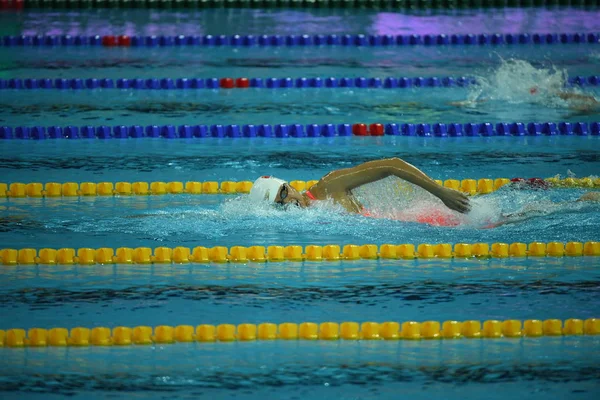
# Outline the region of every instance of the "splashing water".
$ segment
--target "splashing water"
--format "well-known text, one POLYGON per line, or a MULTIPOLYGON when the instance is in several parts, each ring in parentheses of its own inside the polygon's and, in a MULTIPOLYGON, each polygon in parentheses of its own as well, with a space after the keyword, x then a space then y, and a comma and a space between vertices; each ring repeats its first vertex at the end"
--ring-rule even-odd
MULTIPOLYGON (((163 202, 153 199, 102 200, 94 203, 94 217, 87 214, 87 204, 79 202, 73 204, 79 212, 74 215, 59 213, 42 225, 38 224, 29 227, 37 232, 61 233, 82 238, 83 245, 97 241, 99 237, 109 241, 108 245, 136 247, 143 241, 151 240, 158 245, 206 246, 236 244, 250 245, 297 244, 303 245, 321 243, 325 240, 332 243, 395 242, 440 242, 456 240, 457 229, 462 240, 479 240, 481 229, 499 227, 486 234, 497 238, 530 232, 532 240, 539 240, 540 227, 547 227, 549 240, 554 238, 551 232, 558 231, 562 233, 566 226, 591 231, 600 209, 600 202, 574 202, 586 190, 523 190, 506 186, 491 194, 471 197, 471 212, 463 214, 450 210, 437 198, 421 188, 394 177, 390 177, 353 190, 355 196, 365 207, 365 215, 351 214, 330 200, 316 202, 306 210, 292 206, 284 209, 267 204, 254 202, 246 195, 200 202, 196 197, 182 197, 176 202, 163 202), (114 216, 114 202, 120 202, 122 214, 114 216)), ((14 228, 27 232, 28 224, 18 223, 14 228)), ((45 207, 30 210, 44 214, 45 207)))
POLYGON ((362 187, 354 190, 355 195, 369 211, 369 216, 402 221, 422 223, 438 226, 461 226, 480 227, 495 221, 500 214, 500 208, 492 201, 485 201, 481 198, 471 198, 471 212, 464 214, 448 209, 438 198, 420 187, 392 177, 362 187))
POLYGON ((557 94, 566 92, 573 93, 582 93, 576 88, 564 89, 569 79, 565 69, 558 69, 553 66, 549 68, 537 68, 527 61, 515 59, 508 60, 501 60, 501 65, 484 76, 476 76, 478 84, 470 87, 468 98, 470 102, 493 100, 505 101, 512 104, 531 103, 541 104, 547 107, 558 108, 566 107, 570 105, 568 100, 561 99, 557 94))
MULTIPOLYGON (((569 240, 595 240, 597 233, 597 221, 600 214, 600 201, 576 202, 577 198, 588 191, 583 189, 539 190, 524 190, 506 187, 487 195, 470 197, 471 211, 466 215, 449 210, 441 201, 424 190, 392 177, 362 187, 355 191, 357 199, 363 203, 369 215, 351 214, 330 201, 319 201, 307 209, 292 207, 282 209, 266 204, 254 204, 247 196, 229 197, 196 197, 183 195, 176 199, 98 199, 93 202, 58 200, 67 206, 49 213, 44 203, 31 205, 26 215, 19 219, 3 221, 4 235, 2 239, 8 245, 22 247, 21 240, 35 234, 42 238, 60 233, 81 247, 91 247, 101 239, 109 247, 139 247, 150 241, 159 246, 195 246, 319 244, 325 243, 449 243, 457 240, 470 241, 482 241, 482 228, 494 228, 485 232, 486 241, 569 240), (115 216, 115 204, 119 212, 115 216)), ((63 244, 50 242, 48 246, 55 247, 63 244)))
POLYGON ((295 207, 277 208, 265 203, 251 203, 246 196, 235 198, 226 202, 220 207, 223 217, 242 223, 256 224, 259 219, 267 230, 286 230, 290 221, 294 221, 304 226, 320 226, 323 230, 325 225, 331 225, 334 230, 336 226, 342 226, 360 219, 360 223, 367 223, 372 218, 450 227, 477 229, 494 227, 499 223, 516 223, 525 219, 565 212, 576 212, 591 205, 585 203, 565 202, 554 202, 549 191, 543 190, 524 190, 506 187, 489 195, 470 197, 471 211, 465 214, 450 210, 439 199, 422 188, 394 177, 391 177, 353 189, 353 193, 366 210, 362 215, 348 214, 343 208, 329 200, 315 202, 308 210, 295 207))

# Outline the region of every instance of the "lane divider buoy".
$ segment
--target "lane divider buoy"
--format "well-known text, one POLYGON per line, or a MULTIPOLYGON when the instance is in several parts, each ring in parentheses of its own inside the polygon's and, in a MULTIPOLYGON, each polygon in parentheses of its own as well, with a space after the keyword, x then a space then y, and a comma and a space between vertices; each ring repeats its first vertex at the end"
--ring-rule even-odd
POLYGON ((487 137, 498 136, 507 137, 570 136, 600 136, 600 122, 546 122, 542 123, 536 122, 523 123, 519 122, 504 122, 495 124, 489 123, 390 123, 319 124, 280 124, 210 125, 154 125, 142 126, 138 125, 128 126, 123 125, 109 126, 15 126, 0 126, 0 140, 93 139, 128 139, 151 138, 179 139, 214 138, 309 138, 361 136, 397 136, 445 138, 452 137, 487 137))
POLYGON ((157 35, 144 36, 110 35, 10 35, 1 37, 0 46, 9 47, 71 46, 102 47, 173 47, 192 46, 215 47, 229 46, 242 47, 314 47, 329 46, 352 47, 422 46, 461 46, 550 45, 598 44, 600 36, 599 32, 575 33, 523 33, 437 34, 378 35, 374 34, 333 34, 329 35, 315 34, 268 35, 264 34, 252 35, 157 35))
MULTIPOLYGON (((130 8, 191 9, 212 9, 217 8, 226 11, 230 9, 247 8, 262 8, 266 9, 283 8, 324 8, 344 10, 345 9, 360 8, 380 10, 406 10, 411 11, 415 9, 425 10, 452 9, 523 7, 555 7, 558 3, 562 6, 577 5, 567 0, 556 1, 542 0, 432 0, 426 2, 418 0, 60 0, 1 0, 0 9, 9 9, 18 10, 35 8, 50 9, 62 9, 117 8, 126 9, 130 8)), ((591 7, 600 5, 597 0, 587 0, 584 5, 591 7)))
MULTIPOLYGON (((43 89, 75 90, 94 89, 116 89, 154 90, 201 89, 268 88, 272 89, 309 88, 385 88, 389 89, 400 88, 451 87, 463 87, 477 83, 474 77, 460 77, 363 77, 351 78, 347 77, 273 78, 248 78, 244 77, 236 78, 229 77, 217 78, 122 78, 115 79, 109 78, 18 78, 0 79, 0 89, 34 90, 43 89)), ((597 86, 600 77, 594 75, 589 77, 581 76, 575 77, 571 83, 581 86, 597 86)))
MULTIPOLYGON (((43 184, 39 182, 27 183, 14 182, 9 184, 0 182, 0 197, 17 198, 41 198, 91 196, 110 196, 188 194, 238 194, 249 193, 253 185, 252 181, 210 181, 206 182, 192 181, 183 182, 179 181, 169 182, 98 182, 67 182, 63 183, 51 182, 43 184)), ((472 195, 492 193, 507 184, 514 188, 521 189, 578 188, 600 188, 600 177, 568 178, 551 177, 546 179, 538 178, 528 178, 464 179, 460 180, 456 179, 436 180, 437 184, 472 195)), ((299 191, 307 190, 319 180, 292 180, 289 184, 299 191)))
POLYGON ((555 319, 530 319, 523 321, 517 319, 497 320, 470 320, 462 321, 448 320, 444 321, 364 322, 347 321, 343 322, 292 322, 276 323, 266 322, 258 324, 249 323, 212 325, 208 324, 171 326, 167 325, 126 327, 128 326, 106 327, 76 327, 69 329, 63 327, 20 329, 0 330, 0 347, 20 348, 18 347, 118 346, 187 343, 195 342, 204 343, 245 341, 243 342, 281 340, 286 341, 307 340, 311 341, 322 340, 331 341, 344 340, 348 341, 365 340, 437 340, 518 338, 537 338, 547 336, 555 337, 577 335, 600 335, 600 318, 581 319, 571 318, 565 320, 555 319))
MULTIPOLYGON (((474 77, 447 77, 361 77, 351 78, 347 77, 273 78, 234 78, 230 77, 216 78, 122 78, 115 79, 109 78, 18 78, 0 79, 0 89, 11 90, 45 90, 49 89, 66 90, 106 89, 137 90, 181 90, 204 89, 235 89, 258 88, 281 89, 340 88, 379 89, 434 88, 464 87, 479 84, 474 77)), ((600 86, 600 75, 578 76, 568 78, 566 86, 600 86)), ((529 93, 535 94, 538 89, 532 88, 529 93)))
POLYGON ((78 265, 83 266, 101 264, 176 264, 199 263, 240 263, 289 262, 311 262, 373 260, 383 259, 387 260, 438 259, 468 259, 521 257, 600 257, 600 242, 589 241, 587 242, 531 242, 527 244, 522 242, 506 243, 457 243, 453 245, 448 243, 434 244, 424 243, 416 245, 412 244, 367 244, 359 245, 349 244, 342 246, 335 244, 301 246, 297 245, 279 246, 233 246, 229 248, 224 246, 207 247, 199 246, 192 248, 182 246, 174 247, 158 247, 153 249, 149 247, 89 248, 44 248, 0 249, 0 265, 10 266, 27 265, 78 265))

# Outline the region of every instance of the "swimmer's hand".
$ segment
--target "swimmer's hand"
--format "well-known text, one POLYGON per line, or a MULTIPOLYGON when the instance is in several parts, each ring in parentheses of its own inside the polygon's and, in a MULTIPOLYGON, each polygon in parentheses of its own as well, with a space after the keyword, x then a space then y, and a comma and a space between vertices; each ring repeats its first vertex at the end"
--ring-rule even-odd
POLYGON ((441 192, 438 196, 447 207, 453 210, 457 211, 461 213, 465 213, 469 212, 471 208, 468 197, 464 193, 448 188, 444 187, 440 187, 441 192))

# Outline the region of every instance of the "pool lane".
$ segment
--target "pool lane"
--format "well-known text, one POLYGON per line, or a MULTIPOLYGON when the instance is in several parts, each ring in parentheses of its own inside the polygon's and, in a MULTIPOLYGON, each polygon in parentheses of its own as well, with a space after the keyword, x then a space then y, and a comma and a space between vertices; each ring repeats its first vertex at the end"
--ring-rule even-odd
MULTIPOLYGON (((423 261, 243 265, 14 267, 0 270, 5 285, 0 294, 0 320, 9 327, 98 326, 157 324, 323 320, 519 318, 586 318, 598 310, 598 262, 596 258, 547 259, 423 261)), ((598 386, 598 341, 594 336, 538 339, 470 341, 366 342, 179 344, 171 346, 1 349, 2 395, 24 398, 59 396, 88 399, 103 396, 252 398, 276 395, 288 398, 364 397, 396 398, 400 392, 414 399, 437 397, 464 399, 528 395, 528 399, 575 396, 593 398, 598 386)), ((13 180, 167 180, 250 179, 267 171, 307 180, 331 169, 382 156, 401 155, 440 178, 514 175, 598 174, 597 138, 500 138, 434 142, 417 138, 326 138, 307 142, 258 139, 241 143, 219 139, 210 142, 149 140, 102 142, 98 141, 2 142, 2 176, 13 180)), ((147 199, 24 199, 0 201, 0 241, 7 246, 139 246, 275 243, 370 241, 484 241, 597 239, 599 207, 588 205, 542 214, 531 221, 494 230, 436 228, 342 215, 334 212, 299 214, 250 215, 225 196, 167 196, 147 199)), ((203 91, 198 93, 103 91, 92 93, 2 92, 0 125, 92 125, 277 123, 386 122, 474 122, 478 120, 596 120, 597 115, 581 114, 556 105, 491 102, 469 109, 454 109, 446 102, 465 99, 468 93, 462 88, 447 92, 403 93, 299 91, 230 93, 203 91)), ((421 30, 451 32, 491 29, 495 31, 596 29, 597 12, 570 9, 487 13, 467 12, 440 17, 376 13, 331 15, 318 10, 287 11, 286 17, 259 9, 238 13, 130 11, 36 12, 0 14, 6 33, 78 34, 82 33, 177 34, 188 29, 194 34, 242 28, 232 21, 247 21, 244 33, 296 33, 299 25, 289 20, 311 18, 302 28, 310 31, 387 33, 412 26, 421 30)), ((3 67, 7 78, 20 74, 114 76, 124 71, 115 64, 128 63, 127 74, 188 76, 192 74, 308 74, 310 63, 319 66, 310 72, 328 75, 342 67, 345 74, 387 75, 397 69, 407 71, 395 75, 462 74, 469 71, 471 60, 462 54, 447 56, 458 66, 449 68, 432 61, 438 54, 395 57, 381 52, 389 61, 366 61, 371 53, 359 53, 359 57, 315 55, 244 60, 249 54, 196 55, 176 50, 165 56, 151 51, 101 51, 90 56, 53 50, 33 54, 48 61, 37 62, 21 51, 3 67)), ((543 201, 547 196, 557 200, 575 199, 582 191, 551 191, 540 193, 504 193, 494 198, 514 208, 543 201)), ((571 73, 596 74, 596 54, 572 54, 556 62, 571 73)), ((494 62, 480 64, 484 76, 494 62)))
POLYGON ((579 177, 600 174, 600 161, 597 150, 599 136, 481 137, 440 138, 406 137, 352 137, 291 138, 237 138, 170 139, 157 138, 113 140, 85 139, 74 140, 58 139, 41 141, 21 140, 2 140, 0 155, 0 183, 21 182, 72 182, 201 181, 254 181, 259 175, 270 174, 289 180, 307 180, 319 179, 330 171, 355 165, 378 158, 399 157, 416 166, 435 179, 465 179, 531 177, 549 178, 558 174, 565 177, 572 173, 579 177))
POLYGON ((3 268, 1 275, 6 284, 0 295, 2 328, 94 327, 220 324, 304 322, 387 321, 541 319, 594 318, 598 308, 598 264, 595 257, 555 259, 459 260, 396 260, 337 262, 163 265, 29 266, 3 268))
POLYGON ((395 46, 373 47, 338 46, 268 47, 211 47, 197 46, 117 48, 93 47, 0 47, 0 77, 13 78, 153 78, 232 77, 333 77, 442 76, 487 76, 505 60, 516 59, 527 61, 537 68, 565 70, 569 76, 586 75, 597 75, 600 59, 600 49, 597 44, 556 44, 552 45, 473 46, 395 46))
POLYGON ((52 399, 65 395, 77 399, 105 396, 113 398, 130 398, 133 392, 145 398, 162 398, 166 395, 183 398, 209 397, 213 399, 269 397, 276 386, 277 394, 291 399, 335 397, 348 400, 357 396, 396 399, 399 392, 409 395, 411 399, 427 399, 433 396, 454 399, 471 399, 486 398, 501 400, 511 393, 516 397, 527 391, 530 399, 547 399, 548 391, 566 398, 575 393, 582 398, 592 398, 597 388, 597 339, 589 337, 560 338, 435 341, 369 342, 264 342, 221 344, 186 344, 155 346, 18 349, 0 349, 4 359, 1 382, 4 396, 52 399))
POLYGON ((382 214, 380 219, 348 214, 327 201, 305 210, 291 209, 284 211, 251 203, 247 196, 185 195, 106 197, 51 199, 11 199, 0 202, 0 240, 3 248, 54 248, 149 247, 246 246, 356 244, 447 243, 494 243, 572 241, 598 241, 599 203, 574 201, 586 191, 580 190, 522 191, 505 189, 490 195, 475 197, 471 200, 472 211, 464 216, 447 210, 440 201, 419 189, 409 195, 389 181, 368 186, 369 193, 360 192, 357 196, 372 213, 382 214), (418 222, 420 216, 438 212, 448 220, 461 222, 458 226, 434 226, 418 222), (526 212, 526 217, 505 217, 501 215, 526 212), (488 229, 499 222, 504 225, 488 229))
MULTIPOLYGON (((596 104, 582 104, 576 100, 566 101, 545 92, 537 96, 530 95, 528 89, 518 86, 523 93, 507 91, 498 84, 491 84, 480 94, 483 101, 470 104, 456 103, 465 101, 478 92, 478 88, 440 88, 374 89, 338 88, 276 89, 213 90, 207 89, 183 90, 136 90, 132 89, 66 90, 4 90, 0 106, 0 125, 16 127, 27 121, 27 126, 144 125, 251 124, 286 124, 397 123, 540 122, 595 122, 597 118, 596 104)), ((585 93, 598 96, 598 88, 586 88, 585 93)))

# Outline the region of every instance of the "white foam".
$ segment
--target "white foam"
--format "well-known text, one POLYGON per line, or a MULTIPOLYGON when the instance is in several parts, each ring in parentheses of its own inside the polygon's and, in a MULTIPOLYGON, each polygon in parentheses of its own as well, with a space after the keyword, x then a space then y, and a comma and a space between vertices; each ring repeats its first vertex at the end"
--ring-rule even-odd
POLYGON ((285 207, 274 206, 265 202, 255 203, 247 196, 240 196, 228 200, 220 206, 220 210, 224 218, 231 220, 246 220, 269 227, 280 226, 307 225, 318 223, 322 223, 323 220, 327 220, 345 218, 347 212, 339 205, 335 204, 331 201, 323 201, 315 202, 313 206, 305 209, 292 205, 285 207))
MULTIPOLYGON (((512 104, 533 103, 555 108, 561 108, 569 106, 569 102, 558 97, 558 93, 566 91, 565 86, 568 81, 568 75, 566 69, 560 69, 553 66, 546 68, 537 68, 527 61, 516 59, 501 60, 500 66, 490 71, 484 75, 476 76, 478 84, 470 86, 468 98, 470 104, 475 105, 477 101, 493 101, 498 100, 508 102, 512 104), (530 92, 535 89, 535 94, 530 92)), ((569 93, 582 93, 578 88, 568 88, 569 93)))
MULTIPOLYGON (((347 233, 358 233, 372 226, 378 226, 386 223, 380 220, 393 220, 405 222, 422 222, 423 217, 438 215, 458 223, 457 227, 461 229, 483 228, 506 220, 505 215, 525 212, 528 217, 546 215, 581 206, 572 206, 567 203, 557 204, 548 199, 552 191, 540 190, 519 190, 507 187, 488 195, 470 197, 471 210, 467 215, 450 210, 436 197, 421 188, 394 177, 390 177, 353 190, 354 194, 373 218, 350 214, 341 206, 330 200, 316 202, 307 209, 291 206, 283 208, 264 203, 254 203, 246 196, 239 196, 228 199, 206 215, 196 214, 203 220, 207 219, 214 223, 234 226, 251 231, 257 228, 266 233, 272 233, 276 236, 285 232, 296 232, 300 234, 308 232, 315 232, 336 234, 347 233)), ((518 222, 520 216, 515 216, 514 221, 518 222)))
POLYGON ((465 215, 465 226, 474 227, 484 226, 489 224, 498 222, 501 214, 501 205, 497 198, 484 196, 482 197, 474 197, 470 199, 471 211, 465 215))

